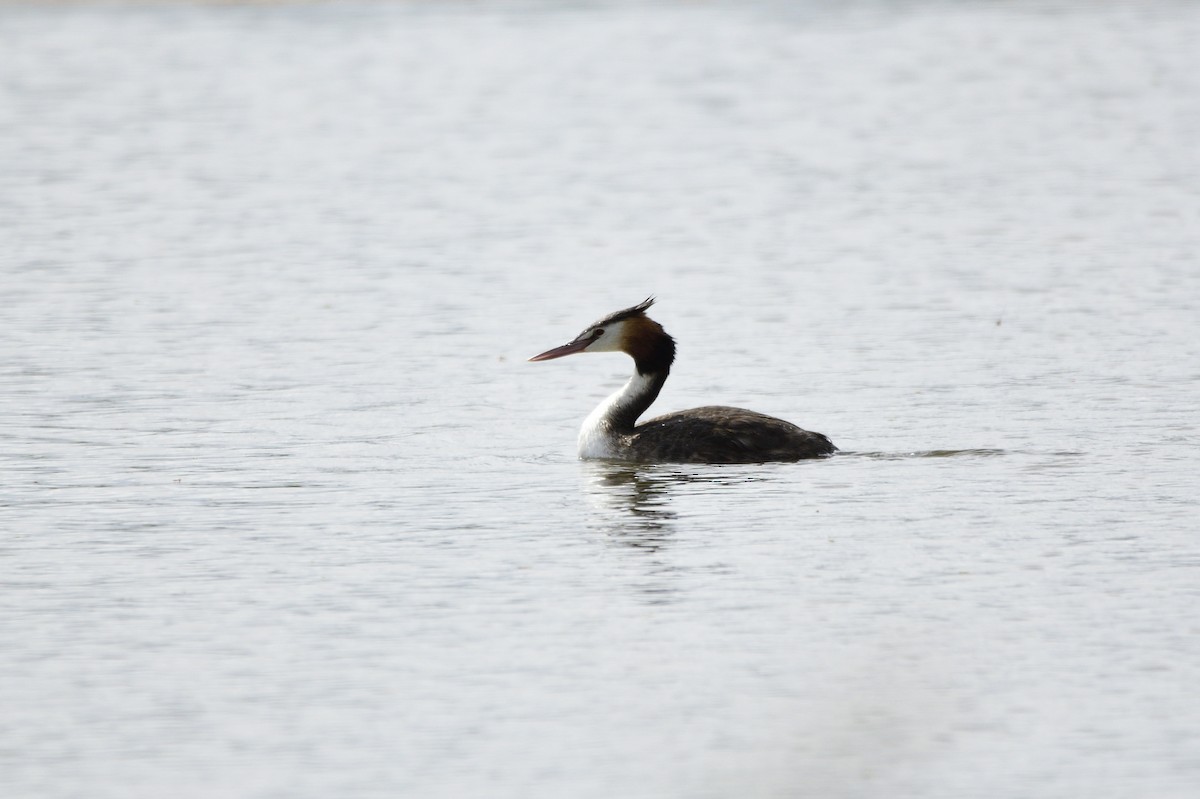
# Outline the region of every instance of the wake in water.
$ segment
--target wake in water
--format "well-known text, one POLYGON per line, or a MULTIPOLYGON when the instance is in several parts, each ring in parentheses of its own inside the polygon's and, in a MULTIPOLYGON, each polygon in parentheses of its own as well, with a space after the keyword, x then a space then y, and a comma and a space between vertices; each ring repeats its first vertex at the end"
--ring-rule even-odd
POLYGON ((969 449, 941 449, 905 452, 840 452, 837 458, 854 457, 861 457, 884 460, 898 460, 916 458, 943 458, 966 457, 996 457, 1008 454, 1005 450, 992 448, 973 448, 969 449))

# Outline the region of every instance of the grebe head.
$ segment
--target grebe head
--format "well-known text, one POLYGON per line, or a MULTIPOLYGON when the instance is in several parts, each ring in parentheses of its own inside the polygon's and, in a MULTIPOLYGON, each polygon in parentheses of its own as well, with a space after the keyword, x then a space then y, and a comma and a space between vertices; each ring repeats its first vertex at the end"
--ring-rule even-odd
POLYGON ((531 357, 529 361, 544 361, 582 352, 624 352, 635 358, 639 372, 668 370, 674 357, 675 348, 673 339, 665 333, 659 324, 645 316, 645 311, 653 305, 655 299, 651 297, 636 305, 609 315, 589 325, 571 342, 531 357))

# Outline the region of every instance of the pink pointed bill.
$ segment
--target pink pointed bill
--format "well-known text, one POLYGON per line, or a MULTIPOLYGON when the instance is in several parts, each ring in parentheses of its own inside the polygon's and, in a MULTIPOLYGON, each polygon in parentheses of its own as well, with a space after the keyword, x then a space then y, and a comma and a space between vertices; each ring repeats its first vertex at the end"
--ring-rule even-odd
POLYGON ((541 361, 553 359, 583 351, 588 345, 592 343, 592 339, 584 339, 571 342, 565 345, 560 346, 534 356, 528 359, 531 362, 541 361))

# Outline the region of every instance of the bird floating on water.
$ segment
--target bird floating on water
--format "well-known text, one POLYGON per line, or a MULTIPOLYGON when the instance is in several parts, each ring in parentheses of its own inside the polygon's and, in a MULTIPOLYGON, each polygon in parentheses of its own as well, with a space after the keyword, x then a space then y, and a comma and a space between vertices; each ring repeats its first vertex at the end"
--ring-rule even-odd
POLYGON ((659 324, 644 314, 654 302, 653 296, 635 306, 614 313, 588 326, 571 342, 534 356, 529 361, 544 361, 582 352, 623 352, 633 357, 636 370, 625 386, 602 402, 585 420, 578 437, 579 458, 637 462, 716 463, 750 463, 800 460, 832 455, 837 449, 825 435, 808 431, 786 421, 750 410, 720 406, 707 406, 655 417, 639 425, 635 421, 656 399, 666 381, 675 356, 675 341, 659 324))

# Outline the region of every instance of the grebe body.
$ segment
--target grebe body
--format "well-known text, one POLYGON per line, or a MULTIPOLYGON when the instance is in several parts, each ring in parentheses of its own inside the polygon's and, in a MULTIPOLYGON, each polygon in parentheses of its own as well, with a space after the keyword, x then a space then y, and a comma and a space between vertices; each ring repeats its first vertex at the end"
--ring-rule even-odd
POLYGON ((624 352, 634 358, 635 372, 624 387, 603 401, 586 419, 578 435, 579 457, 586 459, 603 459, 634 462, 748 463, 807 459, 831 455, 837 448, 822 434, 808 431, 781 419, 744 409, 720 406, 709 406, 658 416, 638 425, 637 420, 654 401, 665 383, 675 356, 675 340, 644 312, 655 302, 651 297, 636 306, 614 313, 590 325, 571 342, 533 357, 531 361, 549 360, 580 352, 624 352))

